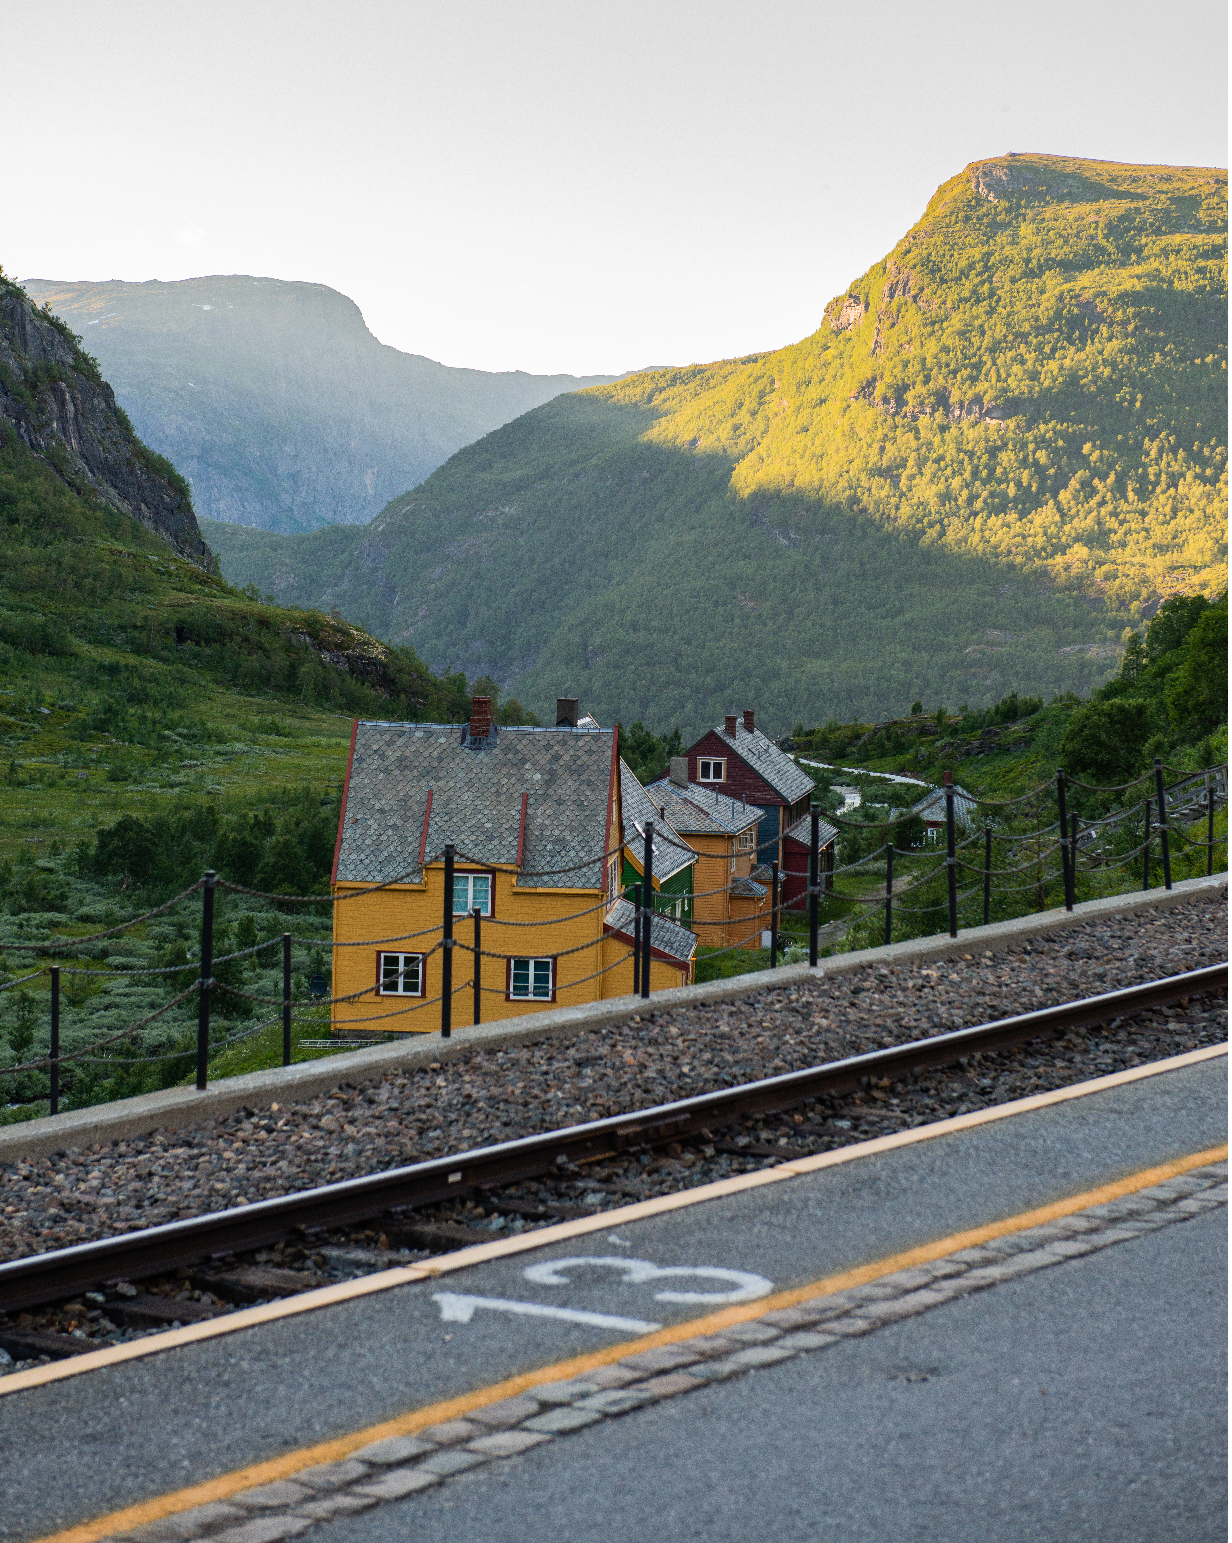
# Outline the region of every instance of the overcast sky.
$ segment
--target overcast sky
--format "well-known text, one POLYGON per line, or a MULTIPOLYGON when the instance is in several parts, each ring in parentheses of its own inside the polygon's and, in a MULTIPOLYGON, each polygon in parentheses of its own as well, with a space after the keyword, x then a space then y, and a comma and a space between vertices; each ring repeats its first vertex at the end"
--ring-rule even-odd
POLYGON ((880 258, 918 217, 938 185, 978 158, 1027 149, 1134 162, 1226 165, 1226 8, 1215 0, 1037 0, 1016 6, 885 0, 875 6, 789 0, 512 0, 441 3, 298 0, 45 0, 4 10, 6 162, 0 264, 17 278, 138 280, 233 272, 323 282, 351 295, 380 340, 459 366, 585 373, 722 358, 792 342, 816 329, 825 302, 880 258))

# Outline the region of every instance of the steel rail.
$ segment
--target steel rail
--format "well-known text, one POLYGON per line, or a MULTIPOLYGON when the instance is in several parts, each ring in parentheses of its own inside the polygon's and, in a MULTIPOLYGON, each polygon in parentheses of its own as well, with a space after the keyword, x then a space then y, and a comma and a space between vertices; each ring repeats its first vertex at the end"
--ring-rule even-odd
POLYGON ((145 1276, 221 1253, 236 1253, 268 1245, 296 1231, 348 1225, 473 1192, 525 1181, 565 1167, 689 1138, 747 1115, 780 1112, 822 1095, 846 1091, 869 1080, 949 1064, 967 1056, 1118 1019, 1227 987, 1228 964, 1224 963, 1100 995, 874 1051, 675 1102, 378 1173, 247 1205, 0 1264, 0 1312, 61 1299, 99 1283, 145 1276))

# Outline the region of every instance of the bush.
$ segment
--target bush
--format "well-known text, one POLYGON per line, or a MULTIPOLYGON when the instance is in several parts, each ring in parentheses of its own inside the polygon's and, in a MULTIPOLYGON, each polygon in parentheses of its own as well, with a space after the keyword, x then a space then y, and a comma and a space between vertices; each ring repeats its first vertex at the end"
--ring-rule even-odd
POLYGON ((39 615, 0 615, 0 641, 32 655, 67 656, 74 653, 74 646, 68 634, 59 623, 39 615))

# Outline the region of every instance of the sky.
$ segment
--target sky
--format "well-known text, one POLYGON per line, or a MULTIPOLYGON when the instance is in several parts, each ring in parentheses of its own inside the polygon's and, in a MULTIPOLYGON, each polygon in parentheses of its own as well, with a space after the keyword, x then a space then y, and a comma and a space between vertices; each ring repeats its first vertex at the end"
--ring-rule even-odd
POLYGON ((0 263, 15 278, 144 280, 236 273, 327 283, 354 299, 379 340, 456 366, 586 374, 713 360, 789 344, 817 329, 825 303, 881 258, 917 219, 936 188, 972 161, 1017 150, 1153 163, 1227 166, 1226 11, 1212 0, 1065 0, 996 7, 942 0, 861 7, 829 0, 653 0, 454 0, 454 4, 303 0, 43 0, 4 11, 6 158, 0 263))

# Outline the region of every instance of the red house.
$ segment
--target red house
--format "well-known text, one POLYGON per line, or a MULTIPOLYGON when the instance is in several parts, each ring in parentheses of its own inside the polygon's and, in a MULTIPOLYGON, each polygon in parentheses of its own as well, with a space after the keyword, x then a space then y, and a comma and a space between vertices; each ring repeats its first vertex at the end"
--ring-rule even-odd
MULTIPOLYGON (((811 837, 811 816, 806 812, 785 834, 783 843, 782 884, 782 905, 787 906, 806 903, 807 898, 808 872, 811 837)), ((823 894, 833 889, 833 877, 837 831, 823 817, 819 822, 820 845, 819 862, 819 878, 823 894)))
POLYGON ((726 716, 724 724, 709 732, 687 751, 688 780, 767 810, 757 829, 757 862, 767 864, 776 860, 784 867, 784 842, 787 834, 807 812, 816 787, 811 777, 755 726, 753 709, 744 709, 742 721, 734 714, 726 716))

